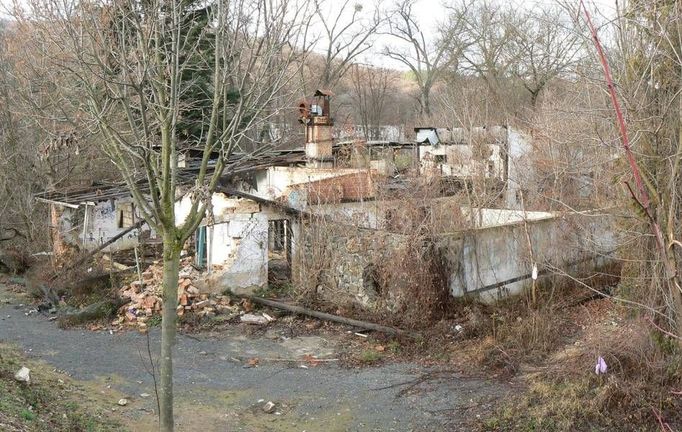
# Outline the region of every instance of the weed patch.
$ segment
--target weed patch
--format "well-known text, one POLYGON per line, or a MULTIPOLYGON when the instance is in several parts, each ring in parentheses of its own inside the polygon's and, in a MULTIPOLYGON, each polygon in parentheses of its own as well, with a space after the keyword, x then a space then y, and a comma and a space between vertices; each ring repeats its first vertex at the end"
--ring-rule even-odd
POLYGON ((384 357, 381 353, 374 350, 364 350, 359 354, 358 359, 361 363, 368 364, 372 364, 376 363, 384 357))

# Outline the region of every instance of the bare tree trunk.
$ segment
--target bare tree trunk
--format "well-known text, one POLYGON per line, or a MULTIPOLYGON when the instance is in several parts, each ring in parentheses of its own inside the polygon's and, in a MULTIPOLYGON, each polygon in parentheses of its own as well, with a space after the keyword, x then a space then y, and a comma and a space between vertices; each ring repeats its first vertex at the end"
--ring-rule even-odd
POLYGON ((428 117, 431 115, 430 98, 430 87, 428 88, 424 88, 421 93, 420 102, 421 107, 422 115, 428 117))
POLYGON ((195 232, 211 205, 211 198, 232 156, 234 149, 242 149, 252 134, 270 123, 275 112, 289 104, 298 90, 290 87, 291 81, 302 65, 310 45, 306 38, 311 16, 304 2, 257 0, 214 1, 210 5, 189 1, 138 2, 134 0, 79 2, 66 12, 57 0, 32 0, 16 8, 16 20, 32 35, 31 45, 61 77, 75 85, 56 88, 58 101, 70 101, 71 88, 77 89, 78 120, 65 111, 66 120, 74 124, 93 124, 104 153, 117 168, 135 202, 136 209, 149 226, 163 237, 163 293, 162 336, 160 357, 159 424, 161 432, 173 431, 173 370, 172 357, 176 334, 178 277, 180 253, 183 243, 195 232), (184 181, 179 174, 177 151, 180 144, 200 151, 192 181, 195 193, 177 189, 184 181), (176 217, 173 204, 181 194, 188 196, 190 205, 181 224, 176 217), (44 46, 59 47, 57 57, 44 46), (221 155, 215 165, 210 154, 221 155), (204 87, 196 81, 213 82, 204 87), (201 131, 189 131, 197 126, 201 131))
POLYGON ((165 234, 163 248, 163 303, 160 372, 160 384, 159 401, 160 411, 159 416, 161 432, 172 432, 174 428, 173 401, 173 374, 172 351, 176 339, 177 299, 179 272, 180 248, 171 234, 165 234))

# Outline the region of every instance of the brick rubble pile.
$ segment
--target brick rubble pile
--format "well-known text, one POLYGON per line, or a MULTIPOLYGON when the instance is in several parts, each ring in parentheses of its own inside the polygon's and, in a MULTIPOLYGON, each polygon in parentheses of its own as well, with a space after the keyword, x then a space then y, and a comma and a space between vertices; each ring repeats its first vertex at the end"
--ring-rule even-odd
MULTIPOLYGON (((119 311, 117 319, 111 323, 115 326, 136 326, 143 331, 147 329, 148 321, 155 315, 160 315, 163 307, 162 292, 163 270, 161 262, 155 262, 142 273, 142 282, 137 280, 123 287, 119 290, 121 297, 130 298, 131 302, 122 307, 119 311)), ((232 303, 228 296, 203 293, 194 285, 201 277, 201 273, 192 266, 191 259, 181 261, 181 269, 179 273, 178 294, 178 304, 177 308, 178 316, 182 317, 188 314, 193 314, 199 317, 211 317, 221 314, 237 316, 241 313, 240 307, 232 303)))

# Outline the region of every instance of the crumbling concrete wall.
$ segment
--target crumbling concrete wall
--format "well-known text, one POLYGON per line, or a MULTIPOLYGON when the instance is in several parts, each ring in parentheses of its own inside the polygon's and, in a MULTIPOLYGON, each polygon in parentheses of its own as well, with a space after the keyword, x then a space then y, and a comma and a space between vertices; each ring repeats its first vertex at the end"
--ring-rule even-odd
POLYGON ((590 272, 604 266, 612 261, 611 255, 618 243, 610 227, 610 220, 607 216, 571 215, 553 217, 471 230, 442 237, 441 241, 444 249, 450 251, 448 258, 452 271, 449 279, 451 294, 456 297, 473 295, 488 303, 510 295, 518 294, 532 285, 533 263, 529 255, 532 247, 534 260, 540 271, 555 268, 573 275, 590 272))
POLYGON ((533 153, 533 145, 530 137, 520 131, 510 128, 508 132, 507 185, 505 192, 506 207, 510 209, 523 209, 521 196, 521 192, 525 190, 532 189, 532 185, 538 184, 535 171, 531 162, 531 156, 533 153))
POLYGON ((426 175, 451 176, 462 178, 470 178, 475 177, 504 179, 505 156, 502 146, 498 144, 482 144, 475 146, 466 144, 436 145, 419 145, 419 155, 422 166, 422 173, 426 175), (438 157, 444 157, 446 161, 441 161, 438 157))
MULTIPOLYGON (((205 218, 201 225, 207 228, 207 266, 211 272, 211 285, 219 291, 228 289, 237 294, 252 294, 255 290, 267 287, 268 277, 268 222, 270 213, 262 212, 259 204, 247 199, 229 197, 222 193, 214 193, 212 197, 212 216, 205 218)), ((185 197, 176 204, 176 224, 182 224, 186 219, 191 203, 189 197, 185 197)))
POLYGON ((315 215, 326 216, 338 223, 344 225, 351 225, 363 228, 377 229, 383 227, 383 215, 386 202, 371 200, 370 201, 327 204, 323 204, 310 206, 307 210, 315 215))
POLYGON ((284 195, 290 186, 300 184, 323 180, 344 175, 362 172, 367 170, 355 169, 321 168, 297 167, 272 167, 255 173, 256 186, 255 190, 246 191, 266 199, 275 199, 284 195))
POLYGON ((532 138, 518 129, 497 126, 490 128, 475 128, 471 136, 466 130, 459 128, 452 130, 439 128, 435 131, 426 128, 418 133, 418 142, 428 138, 431 144, 419 145, 419 156, 422 174, 426 176, 450 176, 462 178, 482 177, 495 178, 507 183, 504 196, 505 206, 509 209, 522 209, 521 193, 537 183, 536 173, 530 160, 533 149, 532 138))
MULTIPOLYGON (((132 219, 133 223, 140 220, 141 216, 135 208, 132 198, 121 198, 114 200, 103 201, 92 204, 83 204, 77 208, 64 208, 59 217, 59 231, 62 239, 66 244, 76 245, 84 250, 92 250, 129 228, 128 226, 120 226, 119 213, 122 205, 132 206, 134 214, 132 219)), ((105 253, 132 249, 139 244, 140 233, 151 230, 145 225, 142 229, 135 229, 104 249, 105 253)))
MULTIPOLYGON (((441 232, 460 230, 465 227, 479 228, 502 225, 519 222, 525 220, 540 220, 554 217, 554 213, 547 212, 501 209, 461 207, 461 202, 451 197, 443 197, 424 201, 423 207, 428 210, 432 220, 424 221, 431 227, 436 228, 441 232), (437 219, 449 219, 448 223, 437 219)), ((313 205, 307 210, 317 215, 325 215, 342 224, 357 225, 365 228, 380 229, 391 229, 387 224, 387 213, 391 213, 392 217, 400 223, 406 224, 409 217, 414 215, 404 214, 412 206, 406 206, 404 202, 399 200, 387 201, 369 200, 371 201, 313 205)))
POLYGON ((461 207, 460 210, 462 214, 471 225, 471 227, 478 228, 483 228, 504 225, 521 222, 525 220, 530 221, 534 221, 553 218, 555 214, 550 212, 530 211, 503 209, 481 208, 473 208, 461 207))
POLYGON ((249 214, 235 214, 226 222, 217 223, 209 228, 208 241, 209 255, 215 276, 211 278, 216 282, 222 290, 228 289, 235 294, 252 294, 255 290, 267 287, 268 277, 268 219, 266 215, 261 213, 253 213, 249 214))

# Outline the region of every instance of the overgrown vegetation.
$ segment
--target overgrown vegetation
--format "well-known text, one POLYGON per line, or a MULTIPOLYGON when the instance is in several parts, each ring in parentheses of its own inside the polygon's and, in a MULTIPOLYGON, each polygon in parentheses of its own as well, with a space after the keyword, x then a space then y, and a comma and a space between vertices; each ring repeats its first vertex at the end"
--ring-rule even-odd
POLYGON ((680 389, 682 385, 682 357, 673 338, 659 334, 637 310, 612 300, 597 297, 585 302, 586 292, 574 289, 563 293, 548 304, 546 296, 541 297, 542 306, 536 309, 528 307, 525 299, 509 300, 493 307, 474 304, 466 306, 468 312, 461 322, 463 329, 459 335, 460 341, 450 350, 453 361, 466 367, 482 368, 491 373, 513 379, 524 391, 502 401, 491 416, 481 421, 480 428, 486 431, 637 431, 678 430, 682 425, 680 389), (595 365, 601 356, 609 367, 605 374, 595 374, 595 365))
POLYGON ((543 361, 532 363, 540 367, 523 377, 528 389, 523 395, 508 399, 481 427, 485 430, 560 431, 616 430, 633 431, 679 430, 682 426, 681 401, 678 393, 682 382, 682 357, 671 348, 670 340, 660 344, 644 323, 624 321, 619 328, 607 323, 592 324, 569 344, 554 352, 543 361), (595 374, 595 363, 597 356, 602 356, 609 367, 608 373, 601 375, 595 374))
POLYGON ((366 365, 373 364, 381 360, 383 356, 382 353, 375 350, 363 350, 358 356, 358 361, 366 365))
POLYGON ((302 224, 302 240, 296 257, 298 274, 294 275, 295 295, 298 300, 314 307, 345 310, 347 314, 375 322, 379 321, 407 328, 428 328, 432 323, 449 316, 453 300, 450 295, 447 277, 450 272, 449 261, 442 251, 441 235, 466 225, 459 211, 459 202, 466 199, 454 197, 446 205, 435 200, 440 194, 440 182, 422 181, 411 172, 407 189, 399 193, 382 191, 384 185, 378 184, 377 201, 370 211, 371 215, 346 216, 339 214, 332 218, 317 217, 302 224))
MULTIPOLYGON (((69 11, 53 0, 34 0, 18 5, 14 23, 0 23, 0 199, 7 204, 0 211, 0 269, 18 274, 34 262, 31 253, 49 249, 49 233, 33 192, 125 178, 146 221, 162 236, 165 246, 167 298, 175 298, 179 251, 204 217, 222 171, 236 167, 230 157, 255 148, 270 129, 291 127, 296 113, 281 114, 305 88, 322 84, 355 103, 338 110, 338 117, 361 123, 365 138, 377 138, 380 125, 389 123, 404 130, 415 123, 464 128, 504 123, 528 130, 535 145, 526 170, 536 173, 525 193, 528 208, 568 211, 606 207, 617 216, 624 273, 613 302, 584 321, 572 311, 590 310, 557 285, 530 302, 524 298, 503 301, 494 307, 450 299, 447 276, 453 272, 439 246, 438 235, 471 226, 458 207, 503 206, 500 186, 478 173, 455 187, 455 207, 437 210, 429 201, 444 190, 429 179, 411 184, 402 192, 379 186, 374 226, 363 218, 332 222, 322 218, 303 223, 306 246, 295 287, 282 283, 260 294, 278 296, 293 293, 300 302, 347 315, 422 330, 436 337, 405 348, 407 353, 423 350, 445 359, 456 357, 447 349, 465 347, 473 363, 495 373, 526 378, 529 391, 483 425, 492 430, 671 429, 679 424, 682 289, 680 285, 682 136, 680 82, 682 60, 679 0, 630 1, 614 21, 616 35, 605 43, 614 71, 613 98, 624 100, 634 153, 622 159, 619 138, 629 153, 623 119, 618 133, 604 90, 601 68, 591 57, 592 43, 578 9, 543 6, 525 12, 502 2, 450 2, 433 39, 421 29, 415 0, 404 0, 363 13, 362 5, 346 3, 338 16, 317 1, 313 9, 283 2, 272 12, 269 2, 197 2, 124 3, 76 2, 69 11), (383 54, 403 63, 411 72, 366 68, 358 63, 381 32, 397 43, 382 47, 383 54), (178 155, 187 145, 204 151, 197 177, 185 185, 178 176, 178 155), (321 57, 309 56, 308 25, 326 28, 328 43, 321 57), (178 229, 173 209, 177 194, 188 193, 194 206, 184 225, 178 229), (598 376, 591 370, 597 356, 609 363, 609 373, 598 376), (324 270, 343 266, 344 281, 330 279, 324 270), (341 263, 334 252, 344 250, 353 258, 341 263), (212 22, 221 31, 205 31, 212 22)), ((27 287, 35 297, 74 308, 112 299, 117 283, 104 273, 94 278, 81 267, 52 278, 52 268, 35 266, 27 287)), ((19 387, 6 390, 5 407, 20 427, 38 424, 50 395, 19 387)), ((170 355, 176 320, 174 308, 165 308, 164 325, 165 430, 172 430, 170 355)), ((432 173, 414 172, 404 154, 393 161, 403 179, 432 173)), ((484 168, 491 157, 481 145, 471 156, 484 168)), ((371 350, 360 355, 361 362, 373 364, 383 356, 371 350)), ((75 259, 73 250, 51 262, 75 259)), ((94 312, 105 317, 112 310, 105 306, 94 312)), ((599 288, 592 279, 577 286, 599 288)))

